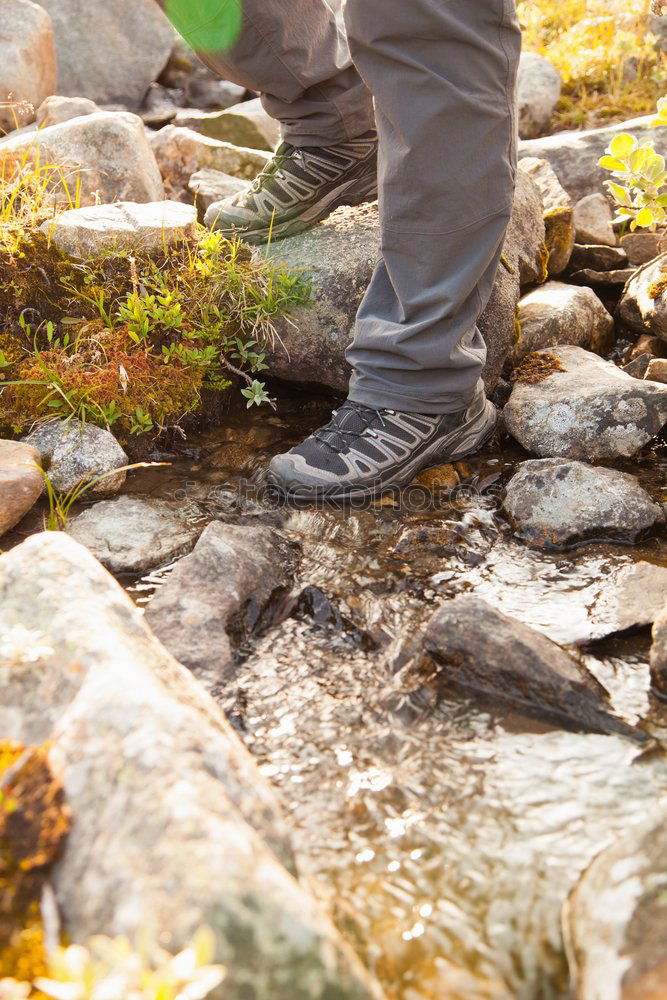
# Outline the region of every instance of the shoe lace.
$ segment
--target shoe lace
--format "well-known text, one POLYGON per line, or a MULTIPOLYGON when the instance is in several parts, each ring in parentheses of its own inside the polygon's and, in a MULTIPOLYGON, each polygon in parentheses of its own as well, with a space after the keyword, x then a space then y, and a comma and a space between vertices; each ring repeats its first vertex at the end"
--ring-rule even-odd
POLYGON ((303 161, 304 157, 303 149, 284 143, 274 154, 271 159, 257 176, 251 185, 249 191, 256 194, 260 191, 265 181, 279 173, 287 162, 295 159, 303 161))
MULTIPOLYGON (((339 410, 334 410, 330 422, 313 433, 312 437, 333 451, 337 454, 348 449, 352 442, 365 436, 378 437, 373 425, 377 421, 381 427, 386 427, 383 411, 347 400, 339 410), (340 423, 352 412, 360 419, 360 425, 348 429, 340 423)), ((394 411, 384 410, 385 414, 392 415, 394 411)))

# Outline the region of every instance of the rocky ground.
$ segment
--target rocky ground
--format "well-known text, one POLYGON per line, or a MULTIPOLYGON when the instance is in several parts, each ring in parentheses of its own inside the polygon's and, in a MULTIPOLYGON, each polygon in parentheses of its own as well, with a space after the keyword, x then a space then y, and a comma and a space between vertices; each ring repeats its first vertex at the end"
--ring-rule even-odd
MULTIPOLYGON (((660 231, 619 234, 597 162, 614 135, 627 130, 667 153, 667 132, 641 119, 588 131, 547 134, 561 91, 561 76, 543 56, 527 51, 522 60, 519 97, 521 138, 515 205, 493 293, 479 324, 489 350, 484 382, 503 415, 498 439, 474 461, 426 471, 402 495, 361 511, 284 511, 263 490, 266 460, 320 422, 350 377, 344 354, 380 247, 377 205, 340 210, 313 231, 272 245, 271 260, 312 278, 312 300, 279 320, 264 352, 279 404, 248 416, 235 409, 187 436, 119 437, 113 426, 38 418, 33 429, 0 442, 0 739, 15 748, 44 745, 73 821, 64 842, 43 863, 42 922, 71 941, 149 930, 174 952, 207 923, 229 976, 213 995, 229 998, 500 998, 574 995, 580 1000, 659 998, 667 992, 667 930, 662 909, 665 713, 658 698, 667 692, 667 237, 660 231), (38 463, 47 473, 59 531, 40 531, 49 504, 38 463), (64 496, 93 479, 82 503, 63 509, 64 496), (171 465, 127 471, 135 454, 171 465)), ((210 205, 249 183, 268 161, 278 136, 256 96, 214 76, 181 44, 152 0, 114 4, 0 0, 0 159, 32 169, 56 162, 78 194, 77 208, 55 201, 40 231, 75 267, 112 253, 163 252, 189 244, 210 205), (90 46, 91 33, 117 43, 90 46)), ((35 971, 17 959, 23 928, 0 922, 0 977, 35 971)), ((9 896, 0 837, 0 914, 9 896)), ((0 741, 0 794, 6 779, 0 741)))

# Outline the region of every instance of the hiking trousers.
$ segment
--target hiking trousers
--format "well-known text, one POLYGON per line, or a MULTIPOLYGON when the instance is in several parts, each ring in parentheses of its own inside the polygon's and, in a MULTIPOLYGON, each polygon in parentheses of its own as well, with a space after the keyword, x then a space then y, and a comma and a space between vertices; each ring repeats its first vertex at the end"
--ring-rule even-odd
MULTIPOLYGON (((379 168, 380 258, 358 313, 355 334, 346 356, 352 367, 349 398, 370 407, 443 414, 464 408, 473 397, 486 357, 486 347, 476 324, 492 290, 512 205, 516 166, 516 81, 521 41, 514 0, 346 0, 343 11, 345 31, 325 0, 243 0, 243 29, 232 50, 200 52, 202 59, 221 76, 261 93, 266 111, 281 122, 283 139, 298 146, 326 146, 358 136, 377 124, 380 145, 379 168)), ((222 17, 229 0, 216 5, 222 17)))

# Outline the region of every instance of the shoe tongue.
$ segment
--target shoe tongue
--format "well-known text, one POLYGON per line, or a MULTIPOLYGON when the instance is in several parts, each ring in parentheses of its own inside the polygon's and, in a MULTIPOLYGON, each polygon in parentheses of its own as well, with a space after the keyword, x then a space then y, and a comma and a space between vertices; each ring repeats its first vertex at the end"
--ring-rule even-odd
POLYGON ((330 428, 322 434, 321 439, 336 448, 347 447, 350 441, 349 434, 361 434, 373 422, 369 418, 374 413, 369 409, 360 409, 344 403, 332 420, 330 428), (349 432, 343 435, 340 431, 349 432))

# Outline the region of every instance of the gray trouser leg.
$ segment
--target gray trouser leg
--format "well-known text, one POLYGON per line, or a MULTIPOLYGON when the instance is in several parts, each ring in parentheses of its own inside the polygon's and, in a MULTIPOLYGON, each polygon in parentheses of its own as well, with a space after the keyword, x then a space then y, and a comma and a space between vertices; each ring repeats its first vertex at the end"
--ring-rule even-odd
MULTIPOLYGON (((202 61, 222 77, 261 94, 266 111, 282 124, 282 133, 285 140, 301 146, 313 145, 322 146, 354 138, 375 127, 372 98, 352 63, 346 39, 325 0, 243 0, 243 29, 233 48, 226 52, 197 51, 202 61)), ((226 17, 225 3, 212 4, 212 0, 207 0, 203 7, 222 18, 226 17)), ((192 5, 193 31, 202 16, 202 3, 192 5)))
POLYGON ((465 406, 473 396, 487 353, 476 323, 490 295, 511 210, 516 164, 515 86, 521 40, 513 0, 347 0, 346 20, 352 56, 375 99, 380 142, 380 203, 383 254, 359 311, 355 338, 346 356, 354 369, 350 389, 351 399, 375 407, 427 413, 451 412, 465 406))

